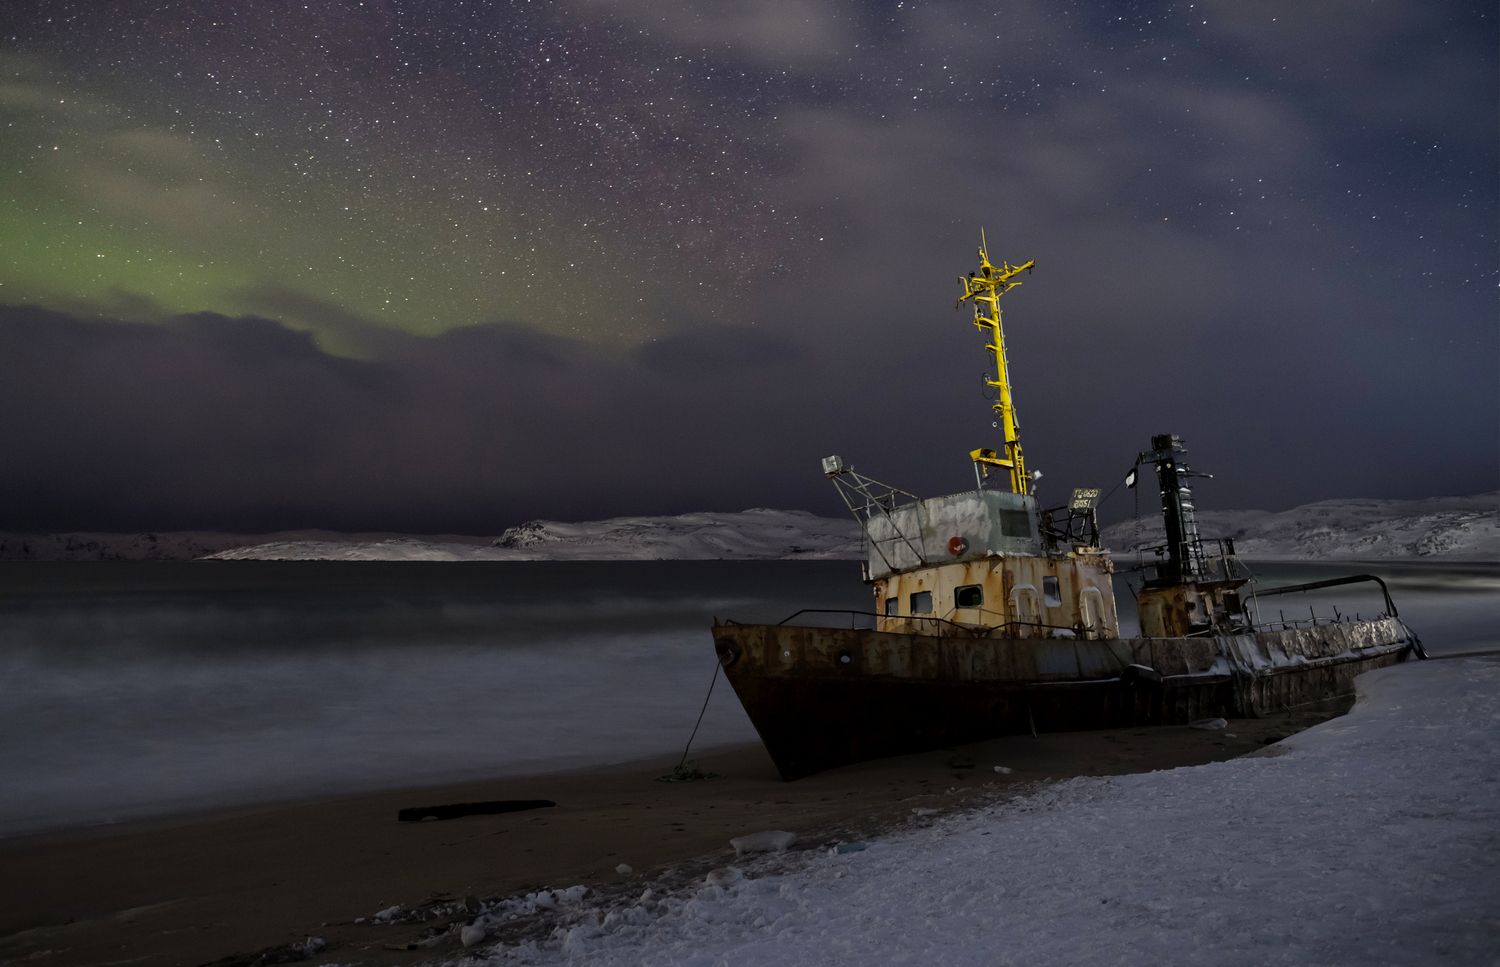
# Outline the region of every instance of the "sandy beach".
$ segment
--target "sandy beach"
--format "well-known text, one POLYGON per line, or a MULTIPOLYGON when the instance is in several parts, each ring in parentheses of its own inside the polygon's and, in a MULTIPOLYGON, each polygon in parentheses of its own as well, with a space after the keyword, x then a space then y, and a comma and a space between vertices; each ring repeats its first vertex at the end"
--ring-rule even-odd
POLYGON ((1252 752, 1326 716, 1304 715, 1233 721, 1220 732, 1181 727, 1015 737, 850 767, 784 784, 759 745, 713 750, 694 757, 696 767, 719 778, 689 782, 659 782, 676 762, 670 759, 578 772, 393 791, 0 840, 0 960, 49 967, 90 964, 254 964, 265 950, 316 936, 327 942, 319 960, 342 963, 407 964, 454 956, 461 950, 455 938, 408 950, 408 946, 463 916, 451 903, 581 883, 600 890, 624 889, 664 875, 695 876, 732 858, 729 838, 771 828, 794 831, 803 847, 868 837, 912 819, 914 809, 950 810, 1072 776, 1131 773, 1199 764, 1252 752), (401 808, 518 798, 554 800, 556 807, 417 823, 396 821, 401 808), (375 923, 373 914, 397 905, 408 911, 450 907, 441 918, 375 923))

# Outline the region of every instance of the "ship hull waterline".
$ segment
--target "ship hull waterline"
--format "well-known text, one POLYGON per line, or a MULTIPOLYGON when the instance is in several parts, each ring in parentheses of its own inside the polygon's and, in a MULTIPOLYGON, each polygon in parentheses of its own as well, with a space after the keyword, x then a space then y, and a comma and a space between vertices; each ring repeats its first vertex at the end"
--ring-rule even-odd
POLYGON ((1198 719, 1255 717, 1351 695, 1356 675, 1404 660, 1418 644, 1401 620, 1388 617, 1275 631, 1188 638, 1061 639, 937 636, 804 626, 719 624, 712 629, 720 664, 785 781, 843 765, 1009 735, 1187 723, 1198 719))

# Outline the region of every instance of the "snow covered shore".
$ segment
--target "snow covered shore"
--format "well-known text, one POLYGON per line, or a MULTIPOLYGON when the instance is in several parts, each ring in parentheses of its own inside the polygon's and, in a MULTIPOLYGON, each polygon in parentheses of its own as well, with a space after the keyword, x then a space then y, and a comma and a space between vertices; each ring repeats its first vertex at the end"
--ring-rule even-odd
POLYGON ((576 889, 551 896, 559 922, 547 940, 475 951, 488 963, 693 964, 763 965, 820 964, 1492 964, 1500 947, 1500 906, 1492 892, 1500 877, 1500 661, 1452 659, 1402 665, 1365 675, 1355 710, 1257 755, 1203 766, 1119 777, 1074 779, 976 812, 952 814, 848 853, 822 848, 741 864, 686 892, 647 892, 620 906, 595 905, 576 889))

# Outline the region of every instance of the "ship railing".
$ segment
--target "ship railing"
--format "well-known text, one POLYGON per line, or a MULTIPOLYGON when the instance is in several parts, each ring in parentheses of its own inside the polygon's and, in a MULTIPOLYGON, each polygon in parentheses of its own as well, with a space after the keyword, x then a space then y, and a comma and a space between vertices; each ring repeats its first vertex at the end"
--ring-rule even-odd
POLYGON ((995 624, 985 626, 990 635, 1004 637, 1023 637, 1022 632, 1028 629, 1045 632, 1041 634, 1032 634, 1024 637, 1065 637, 1086 638, 1091 636, 1081 624, 1069 625, 1058 625, 1040 621, 1029 621, 1017 619, 1005 619, 1005 614, 981 607, 973 609, 983 615, 999 619, 995 624), (1063 631, 1062 635, 1052 634, 1063 631))
POLYGON ((1376 575, 1363 574, 1263 589, 1253 584, 1249 588, 1248 603, 1255 617, 1255 625, 1258 630, 1272 631, 1367 620, 1357 611, 1352 619, 1335 605, 1329 605, 1333 616, 1319 615, 1313 606, 1309 605, 1307 618, 1288 618, 1284 609, 1278 609, 1278 619, 1274 621, 1263 620, 1260 599, 1286 594, 1301 593, 1368 582, 1373 582, 1379 587, 1385 607, 1384 613, 1372 616, 1372 620, 1387 617, 1399 619, 1399 613, 1384 581, 1376 575))
MULTIPOLYGON (((884 618, 896 618, 911 622, 914 627, 925 629, 933 625, 935 633, 924 630, 916 633, 927 634, 937 637, 1020 637, 1019 632, 1025 629, 1036 629, 1049 632, 1060 631, 1076 635, 1077 628, 1049 624, 1042 622, 1015 620, 996 625, 976 625, 959 623, 946 618, 921 615, 886 615, 875 612, 844 609, 821 609, 809 608, 800 610, 776 623, 780 627, 804 615, 848 615, 850 630, 859 630, 858 618, 873 619, 863 627, 870 631, 878 620, 884 618)), ((1030 637, 1052 637, 1048 633, 1030 637)))
MULTIPOLYGON (((845 609, 828 609, 806 608, 793 613, 775 624, 780 627, 804 615, 848 615, 850 629, 856 629, 860 627, 857 622, 860 617, 872 619, 864 626, 866 630, 871 630, 879 619, 887 617, 897 617, 874 612, 845 609)), ((940 618, 921 616, 901 616, 913 621, 933 622, 954 629, 954 634, 973 634, 977 629, 940 618)))
POLYGON ((1345 613, 1333 606, 1333 615, 1319 614, 1309 607, 1309 616, 1304 618, 1288 617, 1284 611, 1278 611, 1277 620, 1260 620, 1230 627, 1206 628, 1191 632, 1184 637, 1211 637, 1225 633, 1235 634, 1249 631, 1260 632, 1291 630, 1324 626, 1356 623, 1390 617, 1386 614, 1373 615, 1368 619, 1360 613, 1345 613))
POLYGON ((1261 589, 1252 585, 1250 594, 1253 599, 1291 593, 1299 593, 1365 582, 1373 582, 1378 585, 1383 596, 1387 615, 1391 617, 1400 617, 1385 582, 1378 576, 1371 574, 1360 574, 1319 581, 1261 589))
POLYGON ((1384 613, 1365 618, 1359 611, 1353 614, 1341 613, 1335 607, 1333 615, 1319 615, 1310 610, 1309 618, 1288 618, 1283 610, 1279 610, 1277 619, 1273 621, 1260 621, 1255 624, 1255 630, 1262 631, 1291 630, 1321 626, 1356 623, 1392 617, 1384 613))

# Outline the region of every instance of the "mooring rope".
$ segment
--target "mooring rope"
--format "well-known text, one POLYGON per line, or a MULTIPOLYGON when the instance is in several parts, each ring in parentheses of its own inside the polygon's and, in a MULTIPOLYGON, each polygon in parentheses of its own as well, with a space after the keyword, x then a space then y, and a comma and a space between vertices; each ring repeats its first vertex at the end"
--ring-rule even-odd
POLYGON ((713 692, 722 663, 716 657, 714 671, 707 693, 698 717, 685 747, 682 757, 673 773, 681 772, 686 764, 690 749, 701 724, 713 692))

